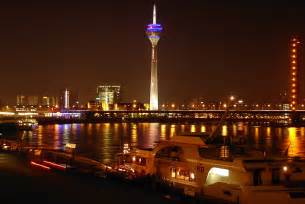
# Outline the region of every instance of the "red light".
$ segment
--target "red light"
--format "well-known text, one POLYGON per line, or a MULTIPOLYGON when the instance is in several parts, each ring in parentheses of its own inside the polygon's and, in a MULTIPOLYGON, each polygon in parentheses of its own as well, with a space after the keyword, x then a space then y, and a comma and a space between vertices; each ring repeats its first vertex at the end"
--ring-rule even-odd
POLYGON ((39 167, 46 170, 50 170, 50 167, 44 165, 31 161, 30 164, 34 166, 39 167))
POLYGON ((57 168, 63 170, 67 169, 66 168, 66 167, 53 162, 48 161, 44 160, 43 163, 46 164, 50 165, 52 167, 57 168))

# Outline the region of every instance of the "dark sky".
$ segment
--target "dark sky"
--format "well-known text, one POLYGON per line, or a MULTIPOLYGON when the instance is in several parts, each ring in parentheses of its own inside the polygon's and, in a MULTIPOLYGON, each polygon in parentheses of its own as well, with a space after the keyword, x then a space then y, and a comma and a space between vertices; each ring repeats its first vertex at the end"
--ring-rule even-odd
MULTIPOLYGON (((63 0, 21 1, 8 0, 0 2, 0 67, 1 71, 0 90, 0 97, 3 102, 15 103, 16 94, 57 94, 66 87, 78 93, 80 100, 84 102, 95 97, 96 84, 122 84, 124 101, 135 99, 148 103, 149 95, 150 63, 150 44, 145 35, 145 25, 151 22, 152 12, 152 0, 67 1, 63 0)), ((164 30, 159 46, 159 94, 160 102, 182 101, 200 97, 210 100, 220 99, 232 92, 249 101, 267 101, 278 99, 279 94, 288 88, 288 41, 291 34, 297 34, 305 42, 305 1, 299 0, 280 1, 262 0, 245 0, 241 1, 227 0, 158 0, 158 21, 163 24, 164 30)), ((302 66, 303 74, 305 81, 305 66, 302 66)), ((304 97, 305 90, 301 89, 304 97)))

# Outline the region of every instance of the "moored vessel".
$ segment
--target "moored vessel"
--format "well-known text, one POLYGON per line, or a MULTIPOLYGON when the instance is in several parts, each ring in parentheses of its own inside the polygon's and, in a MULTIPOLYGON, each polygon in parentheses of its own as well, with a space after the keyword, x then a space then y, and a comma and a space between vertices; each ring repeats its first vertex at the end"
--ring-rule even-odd
POLYGON ((298 157, 291 158, 284 155, 270 155, 264 152, 247 148, 243 145, 228 145, 224 143, 222 145, 212 144, 207 145, 201 137, 192 136, 174 136, 170 141, 162 141, 153 150, 136 149, 124 154, 120 154, 120 169, 127 168, 126 174, 131 174, 133 178, 148 177, 153 177, 155 182, 168 185, 171 189, 178 189, 181 193, 198 198, 203 197, 212 198, 234 203, 266 203, 270 202, 287 203, 301 203, 305 202, 305 159, 298 157))

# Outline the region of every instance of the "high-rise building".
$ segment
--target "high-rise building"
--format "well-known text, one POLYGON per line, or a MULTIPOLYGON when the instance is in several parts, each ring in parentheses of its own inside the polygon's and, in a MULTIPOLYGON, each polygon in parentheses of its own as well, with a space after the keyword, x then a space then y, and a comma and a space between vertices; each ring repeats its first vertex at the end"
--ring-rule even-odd
POLYGON ((22 95, 17 95, 17 106, 22 106, 27 105, 27 100, 26 96, 22 95))
POLYGON ((64 92, 64 107, 65 109, 69 109, 70 107, 70 91, 66 89, 64 92))
POLYGON ((160 35, 163 29, 161 25, 162 24, 157 24, 156 7, 154 3, 153 10, 153 20, 152 24, 147 25, 146 32, 147 35, 151 43, 152 47, 151 69, 151 74, 150 93, 150 110, 158 110, 158 86, 157 57, 157 45, 160 38, 160 35))
POLYGON ((58 106, 58 97, 52 96, 47 96, 29 95, 17 95, 17 99, 16 104, 18 106, 23 106, 27 107, 27 106, 43 108, 49 108, 58 106))
POLYGON ((101 85, 97 87, 97 97, 96 99, 98 103, 102 106, 103 110, 109 110, 111 105, 113 105, 120 102, 120 86, 116 85, 101 85))
POLYGON ((298 108, 299 98, 299 93, 298 95, 299 89, 299 64, 300 46, 300 42, 298 38, 294 37, 290 40, 290 47, 289 45, 290 52, 289 50, 290 58, 289 56, 290 60, 290 106, 293 111, 297 109, 298 108))
POLYGON ((22 95, 17 95, 17 106, 35 106, 39 105, 39 96, 32 96, 34 95, 30 96, 22 95))
POLYGON ((33 106, 37 106, 39 103, 39 96, 28 96, 28 105, 33 106))
POLYGON ((53 107, 58 106, 58 98, 53 96, 42 96, 40 103, 40 105, 45 106, 53 107))

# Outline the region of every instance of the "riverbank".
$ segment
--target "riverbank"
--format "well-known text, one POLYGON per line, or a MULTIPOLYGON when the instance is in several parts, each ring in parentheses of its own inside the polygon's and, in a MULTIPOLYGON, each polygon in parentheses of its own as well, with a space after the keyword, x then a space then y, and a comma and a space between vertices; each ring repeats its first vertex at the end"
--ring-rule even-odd
POLYGON ((28 164, 15 154, 0 153, 0 178, 1 182, 0 186, 1 192, 1 203, 68 203, 93 203, 124 203, 128 200, 132 203, 173 203, 173 201, 164 198, 156 193, 151 192, 147 189, 140 188, 136 186, 132 186, 126 183, 113 180, 103 179, 87 175, 79 175, 40 170, 29 166, 28 164))
MULTIPOLYGON (((169 196, 162 193, 153 191, 149 185, 144 185, 134 184, 115 179, 101 178, 86 174, 72 174, 64 172, 57 172, 38 169, 30 166, 22 156, 17 153, 0 153, 0 178, 1 182, 0 186, 1 194, 1 203, 66 203, 81 204, 88 203, 92 204, 99 203, 127 203, 142 204, 143 202, 149 204, 157 204, 192 203, 196 201, 189 199, 174 199, 169 196)), ((207 201, 203 203, 213 203, 207 201)))

